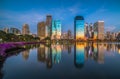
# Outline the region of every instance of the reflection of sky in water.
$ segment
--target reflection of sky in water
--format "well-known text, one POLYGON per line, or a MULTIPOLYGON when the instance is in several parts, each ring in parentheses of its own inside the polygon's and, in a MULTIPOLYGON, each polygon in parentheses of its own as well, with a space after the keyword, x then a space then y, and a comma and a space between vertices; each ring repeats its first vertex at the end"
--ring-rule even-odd
POLYGON ((65 79, 63 78, 70 79, 68 78, 75 79, 81 78, 84 79, 99 79, 97 78, 104 79, 120 79, 120 74, 119 76, 120 70, 120 53, 119 55, 120 46, 119 44, 115 44, 99 43, 101 44, 93 43, 77 43, 75 49, 75 45, 72 45, 71 48, 71 53, 68 53, 68 49, 67 45, 62 48, 61 49, 61 45, 51 45, 51 48, 45 47, 47 46, 42 46, 42 45, 36 49, 33 49, 28 52, 25 53, 25 51, 15 56, 8 57, 3 63, 0 63, 1 64, 0 69, 2 70, 0 70, 3 75, 3 79, 44 79, 49 79, 47 78, 56 79, 65 79), (25 60, 24 56, 27 57, 27 60, 25 60), (93 53, 89 54, 89 52, 90 51, 93 53), (79 64, 76 66, 77 62, 79 64), (55 63, 59 63, 60 64, 55 64, 55 63), (79 69, 78 66, 81 66, 79 69), (48 66, 50 66, 49 68, 48 70, 48 66), (75 51, 76 49, 76 53, 75 51))

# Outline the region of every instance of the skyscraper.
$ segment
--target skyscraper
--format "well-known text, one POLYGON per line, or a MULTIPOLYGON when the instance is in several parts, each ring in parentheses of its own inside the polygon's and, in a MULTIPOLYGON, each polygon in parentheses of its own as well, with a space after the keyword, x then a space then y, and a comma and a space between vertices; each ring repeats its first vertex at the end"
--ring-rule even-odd
POLYGON ((50 39, 60 39, 61 35, 61 21, 59 20, 54 20, 56 21, 52 21, 52 38, 50 39))
POLYGON ((85 38, 88 39, 90 37, 88 27, 88 23, 85 23, 85 30, 84 28, 85 34, 85 38))
POLYGON ((74 39, 78 40, 79 39, 84 39, 84 20, 83 16, 76 16, 74 20, 74 39))
POLYGON ((46 31, 46 36, 51 37, 51 33, 52 21, 52 16, 51 15, 47 15, 46 18, 46 29, 47 33, 46 31))
POLYGON ((93 38, 94 36, 93 24, 91 23, 89 26, 89 32, 90 38, 93 38))
POLYGON ((94 29, 95 35, 94 33, 95 39, 105 40, 104 39, 104 21, 99 21, 95 23, 94 24, 94 29))
POLYGON ((37 25, 37 34, 40 39, 44 39, 46 36, 46 29, 45 22, 39 22, 37 25))
POLYGON ((29 25, 28 24, 24 24, 22 28, 22 33, 23 35, 28 34, 30 33, 29 29, 29 25))

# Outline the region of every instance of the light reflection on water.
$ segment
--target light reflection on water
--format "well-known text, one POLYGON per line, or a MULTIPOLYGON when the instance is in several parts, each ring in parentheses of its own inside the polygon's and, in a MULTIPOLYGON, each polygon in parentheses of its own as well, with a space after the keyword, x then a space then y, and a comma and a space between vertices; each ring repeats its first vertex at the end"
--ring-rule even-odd
POLYGON ((120 70, 120 44, 110 43, 95 43, 91 42, 89 43, 78 43, 71 45, 61 45, 57 44, 57 45, 54 44, 49 47, 46 46, 41 44, 36 48, 29 49, 22 52, 16 56, 12 56, 8 58, 2 63, 0 63, 1 75, 1 79, 43 79, 66 79, 66 78, 78 79, 82 78, 83 79, 116 79, 116 78, 120 79, 120 74, 119 76, 120 70))

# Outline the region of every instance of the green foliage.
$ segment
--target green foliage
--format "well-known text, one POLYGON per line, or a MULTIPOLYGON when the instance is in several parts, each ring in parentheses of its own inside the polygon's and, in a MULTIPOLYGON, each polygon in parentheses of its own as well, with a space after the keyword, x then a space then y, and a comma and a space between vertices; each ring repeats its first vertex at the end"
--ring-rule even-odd
POLYGON ((47 37, 43 40, 51 40, 50 37, 47 37))
POLYGON ((20 41, 31 42, 29 41, 34 42, 39 41, 41 39, 38 37, 34 37, 31 35, 17 35, 10 33, 5 33, 5 32, 0 30, 0 39, 2 39, 2 41, 11 42, 19 42, 20 41))

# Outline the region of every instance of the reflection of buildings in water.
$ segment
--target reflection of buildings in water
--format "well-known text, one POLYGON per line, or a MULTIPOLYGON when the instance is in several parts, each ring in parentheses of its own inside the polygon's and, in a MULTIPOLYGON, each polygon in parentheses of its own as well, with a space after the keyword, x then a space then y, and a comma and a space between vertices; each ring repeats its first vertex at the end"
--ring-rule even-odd
POLYGON ((93 44, 94 43, 89 43, 89 49, 88 53, 91 59, 92 58, 93 58, 94 49, 93 44))
POLYGON ((85 50, 85 59, 87 60, 89 57, 95 60, 97 60, 98 55, 97 46, 97 45, 92 42, 90 43, 86 43, 85 50))
POLYGON ((45 46, 41 44, 39 48, 38 47, 37 56, 38 61, 45 62, 45 46))
POLYGON ((68 50, 68 46, 67 45, 63 45, 62 50, 64 51, 68 50))
POLYGON ((26 50, 22 52, 22 55, 25 60, 27 60, 29 58, 29 54, 30 50, 26 50))
POLYGON ((47 69, 48 68, 52 68, 52 55, 51 48, 47 47, 45 47, 45 46, 41 44, 39 48, 38 49, 37 53, 38 61, 42 62, 46 62, 47 69))
POLYGON ((116 52, 120 52, 118 50, 117 44, 111 43, 113 44, 106 44, 106 46, 104 47, 107 52, 106 54, 110 56, 111 54, 113 56, 116 52))
POLYGON ((70 55, 71 51, 72 46, 70 45, 68 45, 68 52, 70 55))
POLYGON ((84 58, 85 60, 84 53, 84 44, 76 44, 74 48, 74 63, 77 68, 82 68, 84 64, 84 58))
POLYGON ((104 62, 104 48, 103 43, 102 45, 98 45, 98 63, 103 64, 104 62))
POLYGON ((85 59, 87 60, 89 56, 88 54, 89 50, 89 48, 90 48, 88 43, 86 43, 85 50, 84 49, 85 53, 84 51, 85 55, 85 59))
POLYGON ((52 63, 59 63, 61 59, 61 50, 62 52, 61 47, 60 45, 53 45, 51 46, 52 48, 52 63))
POLYGON ((115 44, 112 44, 112 49, 110 49, 114 52, 116 52, 116 48, 115 44))
POLYGON ((74 57, 75 60, 74 61, 76 66, 79 66, 77 65, 81 64, 79 65, 84 64, 84 58, 86 60, 90 59, 89 58, 94 60, 95 61, 96 61, 101 64, 104 63, 104 48, 103 44, 98 44, 91 42, 87 43, 85 45, 83 44, 76 44, 75 47, 74 52, 75 50, 75 57, 74 55, 75 59, 74 57))
POLYGON ((107 46, 106 50, 109 51, 115 52, 116 50, 116 45, 114 44, 107 44, 107 46))
POLYGON ((98 59, 98 52, 99 54, 98 49, 98 44, 93 44, 94 51, 93 56, 93 58, 96 62, 98 59))
POLYGON ((120 44, 116 44, 116 50, 120 55, 120 44))
POLYGON ((105 50, 110 51, 111 51, 111 44, 107 44, 107 49, 105 50))
POLYGON ((47 68, 52 68, 52 56, 51 47, 49 48, 50 47, 45 47, 46 59, 47 68))

